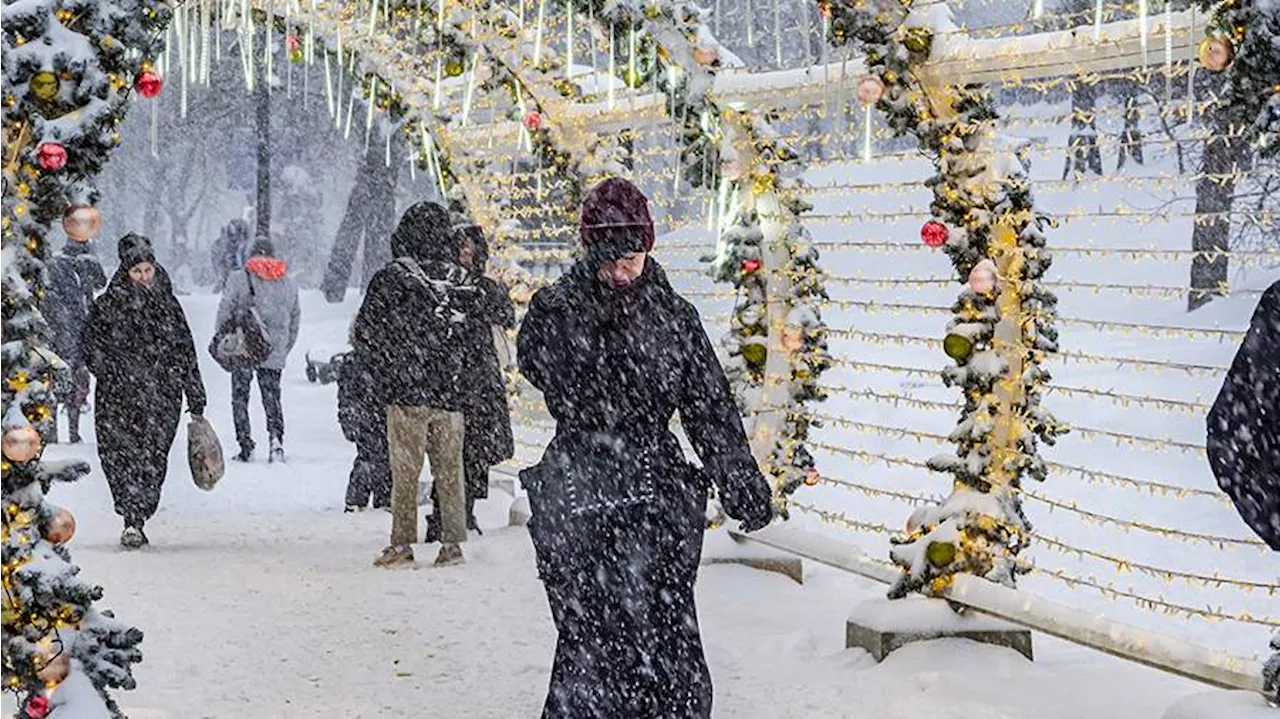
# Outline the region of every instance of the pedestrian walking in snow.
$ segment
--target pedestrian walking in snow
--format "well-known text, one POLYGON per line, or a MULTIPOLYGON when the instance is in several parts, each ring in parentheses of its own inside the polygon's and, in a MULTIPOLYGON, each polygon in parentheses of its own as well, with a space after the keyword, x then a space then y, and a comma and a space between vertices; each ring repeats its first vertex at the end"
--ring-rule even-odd
POLYGON ((386 407, 375 397, 371 373, 367 364, 356 351, 352 351, 333 357, 332 363, 337 366, 338 401, 338 419, 345 438, 356 445, 357 453, 349 477, 345 500, 345 511, 352 512, 372 504, 373 508, 390 508, 391 486, 391 474, 388 456, 387 439, 386 407))
POLYGON ((526 378, 542 391, 557 428, 539 463, 519 474, 533 510, 528 526, 559 638, 543 717, 709 717, 713 691, 701 644, 694 599, 709 483, 717 485, 726 511, 749 531, 765 526, 773 516, 772 493, 753 458, 727 382, 694 306, 674 292, 659 264, 648 256, 655 238, 645 196, 629 182, 614 177, 594 187, 583 203, 580 233, 587 255, 555 283, 535 294, 518 336, 518 364, 526 378), (669 426, 676 411, 704 468, 690 465, 669 426))
POLYGON ((251 243, 249 225, 244 219, 234 218, 222 230, 219 237, 211 247, 210 265, 214 275, 214 291, 221 292, 232 272, 242 267, 251 243))
POLYGON ((1232 500, 1245 522, 1274 550, 1280 551, 1280 284, 1279 280, 1264 293, 1253 315, 1250 326, 1226 376, 1222 387, 1208 415, 1206 447, 1210 464, 1220 487, 1232 500))
MULTIPOLYGON (((490 467, 514 456, 514 443, 505 383, 498 360, 494 331, 504 331, 515 326, 515 309, 505 287, 485 274, 488 257, 488 245, 481 228, 471 223, 453 228, 461 234, 462 251, 461 262, 467 269, 480 294, 475 309, 469 316, 460 338, 467 359, 461 377, 461 386, 464 393, 464 440, 463 457, 467 528, 479 532, 480 528, 473 513, 476 500, 488 497, 490 467)), ((439 514, 434 513, 427 518, 426 541, 438 541, 440 530, 439 514)))
POLYGON ((460 544, 466 540, 466 516, 463 477, 464 391, 460 384, 464 363, 470 361, 461 338, 480 295, 461 264, 460 234, 452 232, 448 212, 439 204, 422 202, 407 209, 390 239, 394 259, 374 275, 355 321, 353 346, 370 371, 376 396, 387 407, 387 429, 392 478, 392 527, 390 544, 374 563, 385 568, 413 564, 412 544, 417 541, 417 487, 425 453, 429 461, 440 516, 442 543, 435 563, 439 566, 463 562, 460 544))
POLYGON ((242 462, 251 461, 255 445, 252 435, 248 404, 255 374, 266 417, 269 442, 269 462, 284 461, 284 419, 281 398, 281 378, 290 352, 297 340, 300 322, 299 290, 288 275, 285 261, 274 256, 274 250, 269 239, 260 236, 255 242, 242 270, 231 274, 227 279, 217 313, 216 326, 222 327, 239 308, 251 306, 256 309, 271 345, 270 354, 255 367, 238 368, 231 371, 233 417, 239 452, 235 459, 242 462))
POLYGON ((125 521, 120 543, 128 549, 148 544, 143 525, 156 511, 168 466, 167 461, 182 411, 183 395, 192 416, 202 416, 206 399, 190 329, 164 270, 157 265, 149 239, 130 233, 119 240, 120 266, 105 290, 94 303, 82 337, 82 353, 88 369, 97 379, 94 416, 100 461, 113 496, 116 511, 125 521))
MULTIPOLYGON (((81 350, 81 338, 93 304, 95 293, 107 284, 103 267, 94 255, 89 241, 69 240, 48 263, 49 282, 41 306, 42 312, 49 324, 53 349, 69 367, 70 381, 58 387, 57 400, 66 409, 70 443, 78 443, 82 440, 79 431, 80 414, 87 401, 90 388, 90 375, 81 350)), ((56 441, 56 421, 53 436, 49 441, 56 441)))

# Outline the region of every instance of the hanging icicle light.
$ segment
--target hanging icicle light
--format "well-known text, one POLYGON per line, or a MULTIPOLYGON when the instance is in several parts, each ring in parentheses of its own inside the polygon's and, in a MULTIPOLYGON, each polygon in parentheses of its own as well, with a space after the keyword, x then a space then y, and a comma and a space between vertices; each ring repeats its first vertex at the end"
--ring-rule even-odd
POLYGON ((1148 23, 1148 0, 1138 0, 1140 47, 1142 54, 1142 63, 1144 68, 1148 65, 1149 30, 1148 23))
POLYGON ((872 104, 864 105, 863 131, 862 161, 869 162, 872 156, 872 131, 873 111, 872 104))

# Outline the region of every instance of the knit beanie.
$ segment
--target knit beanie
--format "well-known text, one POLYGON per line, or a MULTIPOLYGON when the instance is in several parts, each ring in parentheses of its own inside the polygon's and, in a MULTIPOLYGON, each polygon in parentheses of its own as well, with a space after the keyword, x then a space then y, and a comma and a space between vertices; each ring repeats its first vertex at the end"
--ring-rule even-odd
POLYGON ((651 251, 656 238, 646 196, 631 183, 621 178, 609 178, 593 187, 588 193, 583 203, 580 222, 580 237, 589 259, 599 262, 616 260, 628 254, 651 251))
POLYGON ((122 267, 128 269, 144 262, 155 263, 155 256, 149 238, 133 233, 122 236, 118 242, 118 255, 122 267))

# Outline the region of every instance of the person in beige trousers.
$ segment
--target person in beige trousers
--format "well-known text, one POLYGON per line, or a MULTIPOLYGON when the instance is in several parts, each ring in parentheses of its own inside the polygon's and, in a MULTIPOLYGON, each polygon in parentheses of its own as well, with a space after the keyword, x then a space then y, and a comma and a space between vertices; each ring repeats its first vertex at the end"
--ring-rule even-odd
POLYGON ((460 263, 463 238, 452 231, 448 211, 439 204, 423 202, 408 208, 390 239, 394 259, 373 276, 353 328, 353 349, 369 372, 377 400, 387 408, 387 431, 392 479, 392 525, 390 543, 373 563, 381 568, 414 565, 413 545, 418 540, 417 485, 426 455, 435 487, 442 538, 435 565, 443 566, 463 563, 461 545, 466 539, 466 514, 462 459, 464 426, 462 410, 465 391, 459 380, 465 358, 465 343, 460 341, 480 294, 460 263))

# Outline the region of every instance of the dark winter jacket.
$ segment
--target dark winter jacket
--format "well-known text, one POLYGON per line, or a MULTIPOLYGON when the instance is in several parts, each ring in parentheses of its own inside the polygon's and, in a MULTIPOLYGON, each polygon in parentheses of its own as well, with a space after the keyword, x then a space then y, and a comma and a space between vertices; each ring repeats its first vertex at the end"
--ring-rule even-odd
POLYGON ((1216 400, 1208 415, 1206 445, 1210 464, 1222 490, 1231 497, 1243 519, 1272 549, 1280 551, 1280 282, 1276 282, 1264 293, 1216 400))
POLYGON ((92 253, 89 243, 70 241, 47 263, 49 282, 41 309, 50 326, 54 351, 69 365, 74 368, 83 364, 80 339, 89 316, 95 293, 106 285, 106 278, 102 265, 92 253))
POLYGON ((202 414, 206 399, 191 332, 182 309, 173 293, 169 278, 162 268, 157 265, 154 285, 150 288, 139 287, 130 281, 127 268, 122 266, 114 275, 105 292, 96 299, 82 338, 84 354, 89 370, 98 378, 96 412, 143 414, 150 412, 180 415, 184 394, 191 413, 202 414))
MULTIPOLYGON (((487 260, 487 243, 478 227, 471 226, 464 232, 474 247, 472 276, 479 292, 479 299, 465 329, 462 340, 469 358, 464 367, 462 381, 468 391, 465 418, 464 461, 471 466, 481 465, 490 467, 514 456, 514 443, 505 383, 494 340, 493 328, 509 329, 515 327, 516 322, 514 306, 505 287, 483 274, 487 260)), ((487 497, 487 483, 482 487, 471 487, 472 496, 487 497)))
POLYGON ((337 367, 338 401, 338 419, 345 438, 349 441, 359 444, 375 445, 380 438, 384 444, 386 435, 386 406, 376 400, 372 390, 372 377, 357 353, 353 351, 334 356, 330 362, 337 367))
POLYGON ((461 340, 480 294, 464 269, 458 264, 460 241, 452 231, 446 209, 434 203, 420 203, 408 209, 390 239, 395 259, 374 275, 354 323, 353 348, 368 361, 376 396, 386 405, 421 406, 462 411, 465 394, 460 382, 466 351, 461 340))
POLYGON ((221 291, 232 271, 241 268, 251 245, 251 239, 248 225, 244 220, 236 218, 223 228, 218 239, 211 248, 211 266, 215 275, 215 287, 221 291))
POLYGON ((706 498, 706 477, 720 488, 728 512, 737 518, 759 520, 771 514, 770 491, 749 450, 741 419, 696 309, 673 291, 659 265, 649 258, 642 275, 622 292, 604 286, 587 263, 578 263, 554 285, 536 293, 518 336, 518 363, 523 374, 542 392, 558 427, 543 459, 557 465, 566 460, 574 468, 568 477, 548 477, 546 481, 565 482, 576 499, 568 510, 574 514, 650 500, 663 484, 662 493, 677 491, 689 497, 706 498), (669 424, 676 410, 704 469, 692 473, 669 424))

